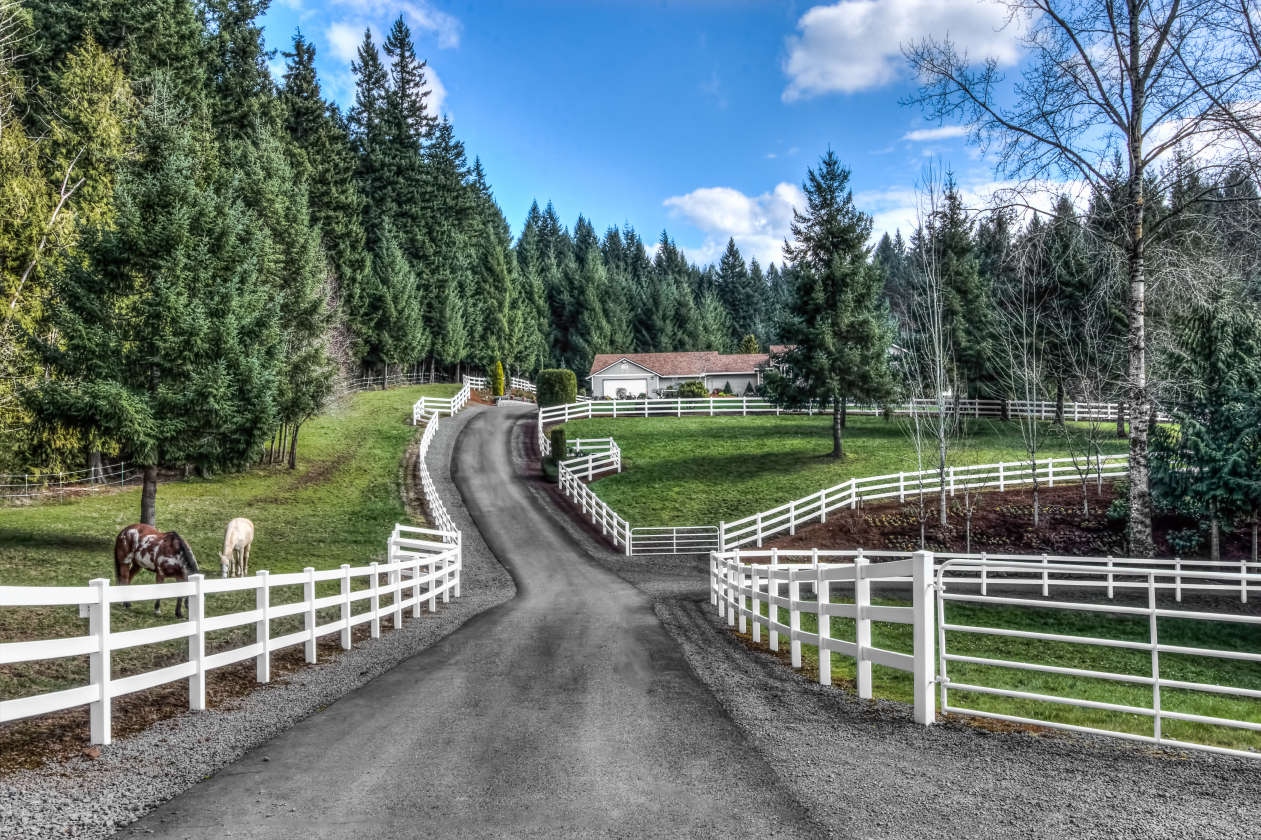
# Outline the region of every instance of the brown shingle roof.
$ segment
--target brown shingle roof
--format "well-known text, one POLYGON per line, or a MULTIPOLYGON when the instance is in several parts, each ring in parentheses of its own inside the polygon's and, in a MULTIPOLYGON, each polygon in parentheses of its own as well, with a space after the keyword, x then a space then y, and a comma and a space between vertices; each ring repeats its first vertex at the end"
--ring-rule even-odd
POLYGON ((765 354, 744 354, 722 355, 714 351, 692 351, 688 352, 631 354, 598 354, 593 361, 591 376, 596 374, 623 359, 627 360, 662 376, 674 377, 687 376, 701 376, 710 372, 731 373, 754 372, 756 368, 767 364, 768 358, 765 354))

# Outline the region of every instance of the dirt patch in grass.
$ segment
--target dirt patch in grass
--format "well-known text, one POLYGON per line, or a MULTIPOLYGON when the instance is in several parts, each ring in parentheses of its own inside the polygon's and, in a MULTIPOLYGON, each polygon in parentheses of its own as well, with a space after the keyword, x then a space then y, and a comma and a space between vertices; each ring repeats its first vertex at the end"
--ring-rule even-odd
MULTIPOLYGON (((85 706, 0 725, 0 777, 21 769, 33 769, 49 761, 60 760, 90 749, 89 707, 85 706)), ((160 721, 172 718, 189 711, 187 681, 180 680, 115 699, 112 706, 112 727, 114 740, 135 734, 160 721)), ((208 709, 229 708, 249 693, 261 687, 256 680, 254 660, 248 660, 208 672, 207 677, 207 705, 208 709)), ((273 684, 306 666, 303 646, 296 646, 271 654, 271 677, 273 684)), ((331 662, 343 653, 336 635, 321 638, 316 645, 320 664, 331 662)), ((352 629, 353 644, 361 644, 371 639, 370 627, 365 624, 352 629)))

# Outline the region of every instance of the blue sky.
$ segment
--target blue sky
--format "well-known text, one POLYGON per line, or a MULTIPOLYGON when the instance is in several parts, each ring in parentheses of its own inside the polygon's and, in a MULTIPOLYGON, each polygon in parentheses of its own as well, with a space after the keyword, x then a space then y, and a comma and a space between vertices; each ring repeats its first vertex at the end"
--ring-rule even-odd
POLYGON ((275 0, 264 21, 269 48, 286 49, 297 27, 316 45, 324 92, 346 107, 354 95, 349 63, 366 25, 379 36, 400 13, 412 28, 419 54, 431 62, 434 96, 472 155, 480 155, 498 199, 516 232, 533 200, 552 201, 567 226, 584 213, 600 229, 629 222, 650 242, 665 228, 695 262, 713 261, 732 235, 746 255, 776 261, 805 172, 830 145, 852 170, 856 197, 881 230, 913 224, 915 186, 929 160, 951 167, 966 190, 981 193, 993 178, 991 167, 963 142, 959 127, 927 125, 917 110, 897 103, 913 89, 899 45, 918 36, 948 34, 974 53, 985 51, 1009 66, 1020 60, 1015 34, 989 0, 848 0, 819 4, 741 0, 479 0, 474 4, 435 0, 275 0))

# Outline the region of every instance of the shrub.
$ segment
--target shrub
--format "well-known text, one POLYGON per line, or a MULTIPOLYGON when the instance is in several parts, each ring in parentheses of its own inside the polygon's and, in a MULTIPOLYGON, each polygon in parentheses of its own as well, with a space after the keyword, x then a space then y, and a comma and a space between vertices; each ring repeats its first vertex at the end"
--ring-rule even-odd
POLYGON ((729 396, 734 394, 730 381, 728 381, 723 385, 722 393, 729 396))
POLYGON ((1170 531, 1165 535, 1170 548, 1178 556, 1194 555, 1204 543, 1206 533, 1199 527, 1184 528, 1170 531))
POLYGON ((743 393, 745 397, 754 396, 756 393, 752 380, 746 384, 746 387, 743 393))
POLYGON ((751 334, 747 334, 742 339, 738 349, 738 353, 743 354, 758 354, 760 351, 759 345, 755 335, 751 334))
POLYGON ((703 382, 699 380, 691 380, 681 383, 678 387, 678 395, 682 398, 703 398, 709 395, 703 382))
POLYGON ((577 392, 577 378, 573 371, 566 369, 546 369, 539 372, 536 382, 537 401, 540 406, 547 406, 572 403, 576 400, 577 392))
POLYGON ((492 396, 504 396, 505 379, 503 367, 501 361, 496 361, 493 369, 491 378, 492 396))
POLYGON ((566 434, 565 430, 563 426, 553 428, 550 432, 550 437, 552 456, 554 460, 561 460, 565 457, 566 451, 566 434))

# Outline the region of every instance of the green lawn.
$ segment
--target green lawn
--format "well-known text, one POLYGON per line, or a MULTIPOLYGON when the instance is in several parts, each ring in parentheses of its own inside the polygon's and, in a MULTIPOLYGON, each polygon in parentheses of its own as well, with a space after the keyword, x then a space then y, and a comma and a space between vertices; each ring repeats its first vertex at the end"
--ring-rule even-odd
MULTIPOLYGON (((160 484, 157 499, 157 526, 163 530, 176 530, 189 541, 205 575, 219 575, 218 555, 227 521, 239 515, 252 519, 257 530, 249 570, 298 571, 307 566, 326 568, 385 560, 387 538, 395 522, 408 522, 400 491, 400 463, 416 431, 410 424, 412 405, 420 395, 452 396, 459 388, 453 385, 429 385, 355 394, 326 415, 305 423, 300 434, 298 468, 260 467, 243 473, 160 484)), ((82 585, 97 577, 113 578, 113 541, 117 533, 140 515, 138 487, 62 502, 0 508, 0 585, 82 585)), ((0 667, 0 700, 86 682, 86 657, 0 667)), ((0 638, 8 641, 78 635, 87 629, 73 607, 0 609, 0 638)), ((182 659, 183 642, 117 651, 114 656, 116 674, 128 674, 182 659)), ((166 600, 161 619, 154 619, 150 602, 112 611, 112 630, 127 630, 172 621, 174 602, 166 600)), ((209 615, 253 608, 253 593, 231 593, 208 597, 209 615)), ((252 637, 252 627, 214 635, 207 649, 220 649, 252 637)), ((274 603, 300 598, 298 586, 272 594, 274 603)), ((276 622, 272 633, 287 632, 287 622, 300 629, 301 623, 287 619, 276 622)), ((321 584, 319 595, 332 594, 339 584, 321 584)), ((143 571, 138 582, 153 582, 152 574, 143 571)))
MULTIPOLYGON (((948 631, 946 646, 949 653, 1150 677, 1152 655, 1144 651, 948 631)), ((1148 617, 1000 605, 949 603, 946 608, 950 623, 1144 642, 1148 641, 1148 617)), ((949 663, 951 681, 1140 707, 1151 707, 1151 687, 1104 680, 963 663, 949 663)), ((1152 717, 970 692, 950 691, 950 703, 955 706, 1126 733, 1152 735, 1152 717)), ((1261 649, 1261 626, 1161 618, 1158 627, 1159 640, 1165 644, 1254 652, 1261 649)), ((1261 690, 1261 663, 1161 653, 1161 678, 1261 690)), ((1163 710, 1261 723, 1261 701, 1225 695, 1162 688, 1160 701, 1163 710)), ((1238 749, 1261 749, 1261 732, 1165 719, 1161 731, 1169 738, 1238 749)), ((911 674, 873 664, 873 695, 909 703, 913 699, 911 674)), ((913 651, 910 625, 872 622, 872 645, 905 654, 913 651)), ((832 679, 852 689, 857 676, 854 659, 832 653, 832 679)), ((852 619, 832 618, 832 637, 854 642, 856 625, 852 619)), ((802 643, 803 668, 818 674, 818 648, 802 643)), ((817 632, 817 616, 803 612, 800 625, 808 632, 817 632)), ((873 604, 909 606, 908 602, 873 598, 873 604)), ((789 624, 788 610, 779 609, 781 623, 789 624)), ((790 650, 787 639, 781 635, 780 653, 790 650)), ((852 599, 833 597, 836 602, 852 603, 852 599)))
MULTIPOLYGON (((623 452, 624 472, 599 479, 594 490, 634 526, 708 525, 741 518, 854 478, 917 470, 914 450, 904 422, 871 417, 849 417, 846 432, 846 458, 840 462, 831 459, 831 416, 759 416, 755 417, 599 418, 565 423, 568 438, 614 437, 623 452)), ((966 445, 958 448, 950 461, 957 466, 1021 460, 1025 449, 1016 421, 975 420, 968 423, 966 445)), ((1080 435, 1086 424, 1067 424, 1067 432, 1046 423, 1041 431, 1040 458, 1069 455, 1065 434, 1080 435)), ((1105 454, 1127 452, 1127 442, 1107 436, 1103 445, 1105 454)))

